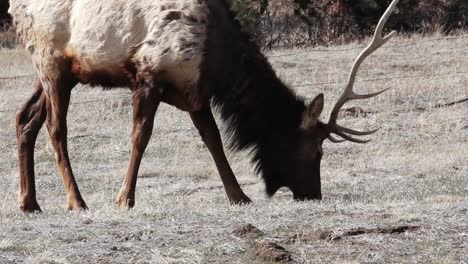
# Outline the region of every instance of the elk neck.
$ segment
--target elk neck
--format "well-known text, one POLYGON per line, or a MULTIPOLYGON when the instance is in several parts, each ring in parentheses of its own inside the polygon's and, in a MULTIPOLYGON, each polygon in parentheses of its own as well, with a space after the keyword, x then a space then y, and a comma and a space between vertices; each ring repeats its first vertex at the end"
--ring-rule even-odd
POLYGON ((214 94, 213 101, 220 111, 222 117, 227 123, 227 131, 230 139, 231 147, 241 150, 251 147, 257 148, 261 148, 266 144, 271 144, 271 135, 288 134, 296 130, 300 126, 302 114, 305 108, 304 101, 296 96, 292 90, 282 83, 275 73, 266 59, 261 53, 257 53, 255 57, 245 56, 237 72, 231 72, 232 79, 222 87, 215 87, 213 93, 214 94))
POLYGON ((278 135, 292 133, 300 126, 302 114, 305 108, 304 100, 300 98, 279 79, 265 56, 261 53, 260 49, 248 34, 244 32, 228 6, 224 5, 224 1, 207 0, 207 4, 211 11, 208 24, 205 45, 205 52, 200 70, 199 90, 205 98, 212 98, 213 103, 218 109, 226 125, 226 130, 232 149, 241 150, 252 148, 253 159, 257 164, 257 169, 261 171, 262 161, 258 155, 262 150, 271 149, 271 144, 282 144, 271 139, 278 135))

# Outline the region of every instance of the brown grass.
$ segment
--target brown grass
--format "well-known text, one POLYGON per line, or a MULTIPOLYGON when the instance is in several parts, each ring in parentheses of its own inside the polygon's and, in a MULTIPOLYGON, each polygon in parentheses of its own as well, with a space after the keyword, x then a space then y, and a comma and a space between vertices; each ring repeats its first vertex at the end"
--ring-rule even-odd
MULTIPOLYGON (((33 71, 23 51, 15 49, 0 49, 0 263, 262 263, 275 260, 263 255, 271 245, 280 246, 297 263, 409 263, 466 263, 468 248, 468 110, 467 102, 439 109, 433 106, 468 97, 468 37, 464 36, 455 39, 415 38, 397 38, 370 58, 360 71, 360 80, 413 75, 424 75, 419 77, 362 82, 358 80, 357 87, 359 91, 373 91, 389 87, 389 91, 377 98, 349 106, 359 106, 367 114, 342 116, 341 123, 359 129, 382 127, 367 145, 325 143, 322 169, 324 201, 320 202, 294 202, 288 189, 282 190, 271 200, 263 195, 263 184, 254 174, 246 153, 230 153, 228 157, 243 187, 255 203, 245 206, 229 206, 214 164, 186 114, 166 105, 161 106, 158 112, 153 137, 144 158, 138 184, 136 207, 130 211, 118 211, 113 202, 121 183, 129 156, 131 121, 130 93, 126 90, 103 91, 98 88, 79 86, 74 90, 69 115, 69 150, 77 180, 90 209, 86 212, 68 212, 64 210, 65 196, 45 130, 41 131, 36 150, 36 179, 39 202, 45 213, 30 215, 20 213, 16 201, 18 180, 14 120, 14 110, 31 94, 34 78, 1 79, 6 76, 28 75, 33 71), (250 223, 262 233, 252 239, 237 235, 235 231, 250 223), (376 232, 403 226, 417 226, 404 232, 376 232), (342 235, 340 240, 320 239, 320 234, 342 235), (369 231, 353 235, 355 230, 369 231)), ((284 80, 292 85, 307 83, 337 83, 345 81, 346 75, 361 43, 353 43, 346 46, 300 50, 276 50, 271 55, 271 60, 284 80), (298 55, 276 56, 300 52, 298 55)), ((326 114, 341 90, 342 84, 296 86, 297 92, 309 99, 321 91, 326 94, 326 114)))
POLYGON ((9 28, 11 29, 7 30, 0 25, 0 48, 11 48, 15 46, 16 44, 16 34, 14 28, 9 28))

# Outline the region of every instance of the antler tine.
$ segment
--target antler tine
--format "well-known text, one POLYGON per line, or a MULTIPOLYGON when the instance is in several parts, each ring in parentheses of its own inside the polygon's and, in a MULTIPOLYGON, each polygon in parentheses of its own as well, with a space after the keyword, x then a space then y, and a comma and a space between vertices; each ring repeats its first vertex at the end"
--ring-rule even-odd
POLYGON ((356 94, 353 92, 349 97, 350 101, 352 99, 366 99, 371 98, 380 94, 388 90, 390 88, 387 88, 380 91, 372 93, 364 94, 356 94))
POLYGON ((349 75, 347 84, 334 107, 333 108, 329 118, 328 126, 330 127, 330 132, 337 134, 346 139, 355 142, 364 143, 369 141, 355 139, 345 134, 337 133, 341 131, 356 135, 365 135, 370 132, 363 132, 347 129, 337 125, 337 120, 339 112, 343 105, 347 102, 354 99, 365 99, 373 97, 385 92, 388 88, 377 92, 366 94, 356 94, 353 90, 354 85, 358 69, 364 60, 371 54, 387 42, 392 37, 397 33, 393 31, 383 38, 382 35, 383 29, 385 24, 395 8, 399 0, 393 0, 381 18, 377 26, 373 37, 370 43, 359 55, 354 62, 349 75))
POLYGON ((374 133, 378 131, 380 129, 378 128, 373 130, 367 131, 359 131, 351 129, 337 125, 338 130, 346 133, 352 135, 362 136, 363 135, 369 135, 374 133))
POLYGON ((333 133, 337 134, 338 135, 344 139, 352 142, 359 143, 367 143, 371 141, 369 140, 363 140, 354 138, 348 135, 341 131, 334 131, 333 133))
POLYGON ((336 138, 330 135, 327 136, 327 137, 331 142, 336 143, 341 143, 345 141, 345 140, 336 139, 336 138))
POLYGON ((370 141, 371 140, 364 140, 356 139, 346 134, 361 136, 364 135, 369 135, 374 133, 378 131, 380 129, 376 129, 369 131, 358 131, 337 125, 336 127, 338 128, 337 131, 332 131, 332 133, 334 133, 345 139, 346 140, 343 140, 337 139, 330 135, 329 134, 327 138, 332 142, 335 143, 339 143, 343 142, 347 140, 357 143, 366 143, 370 141))

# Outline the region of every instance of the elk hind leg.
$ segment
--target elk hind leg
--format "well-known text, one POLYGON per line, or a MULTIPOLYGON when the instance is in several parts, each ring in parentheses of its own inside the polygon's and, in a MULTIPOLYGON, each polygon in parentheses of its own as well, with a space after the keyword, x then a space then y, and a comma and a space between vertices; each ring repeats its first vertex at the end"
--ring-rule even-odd
POLYGON ((18 146, 19 178, 19 188, 18 201, 21 210, 26 212, 41 211, 36 199, 34 163, 34 149, 37 136, 46 118, 46 97, 41 82, 38 81, 33 94, 28 100, 18 111, 16 115, 16 127, 18 146))

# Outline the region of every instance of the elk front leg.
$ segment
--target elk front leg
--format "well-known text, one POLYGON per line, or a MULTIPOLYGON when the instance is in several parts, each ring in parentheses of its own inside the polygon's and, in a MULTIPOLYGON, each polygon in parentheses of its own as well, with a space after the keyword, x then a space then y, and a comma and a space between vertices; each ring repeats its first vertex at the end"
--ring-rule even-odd
POLYGON ((70 210, 85 210, 88 208, 81 195, 74 176, 69 158, 67 146, 67 134, 68 130, 67 125, 67 113, 69 105, 71 92, 72 88, 76 85, 76 81, 75 81, 65 73, 48 77, 49 87, 47 95, 47 115, 46 124, 55 154, 56 162, 62 177, 67 197, 67 201, 66 208, 70 210))
POLYGON ((37 136, 46 118, 46 99, 41 82, 38 80, 34 93, 22 107, 18 111, 16 115, 16 128, 18 144, 19 179, 19 189, 18 200, 21 210, 26 212, 41 211, 36 199, 34 163, 34 149, 37 136))
POLYGON ((160 102, 161 97, 159 91, 156 87, 150 86, 145 84, 136 89, 133 93, 133 121, 132 144, 132 148, 130 161, 127 173, 120 191, 116 200, 116 204, 121 208, 132 208, 135 203, 135 191, 138 173, 142 157, 152 134, 154 120, 155 114, 160 102))
POLYGON ((240 187, 232 170, 228 162, 224 152, 219 131, 211 111, 208 107, 200 111, 190 113, 191 118, 203 141, 209 150, 214 160, 228 197, 231 203, 235 204, 250 203, 251 201, 244 193, 240 187))

